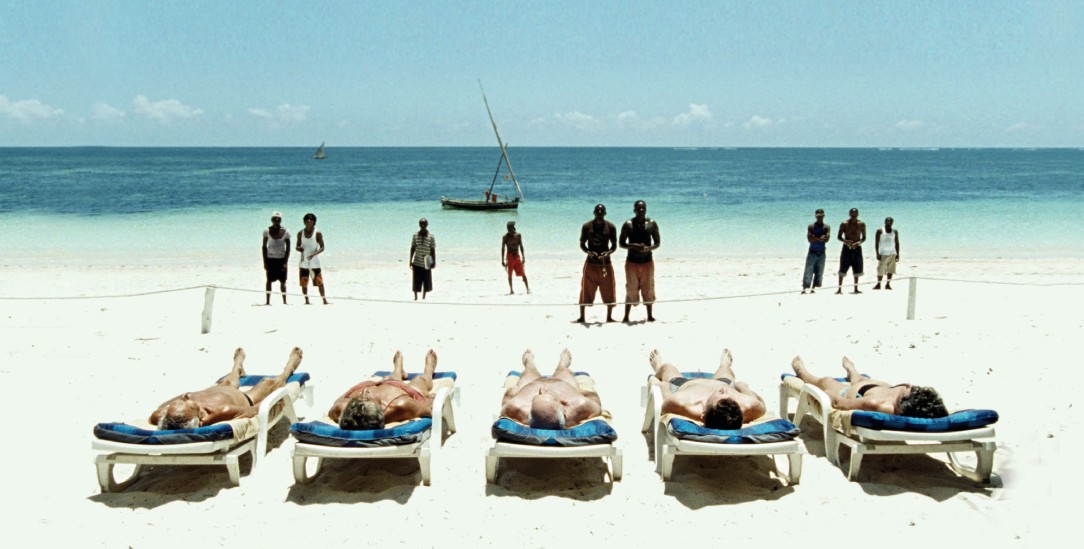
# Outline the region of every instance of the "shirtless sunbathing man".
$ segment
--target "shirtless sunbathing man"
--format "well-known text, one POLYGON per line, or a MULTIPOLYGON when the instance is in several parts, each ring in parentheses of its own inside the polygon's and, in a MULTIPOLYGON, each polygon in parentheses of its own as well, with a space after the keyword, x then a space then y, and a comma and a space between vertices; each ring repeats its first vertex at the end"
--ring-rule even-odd
POLYGON ((748 423, 763 416, 767 410, 763 399, 743 382, 736 381, 732 368, 733 359, 729 349, 724 349, 719 366, 712 379, 696 378, 690 379, 682 377, 678 369, 669 363, 663 364, 659 351, 655 350, 650 353, 649 361, 655 373, 655 383, 659 383, 664 399, 661 409, 662 414, 674 414, 702 422, 706 428, 725 430, 740 429, 743 423, 748 423))
POLYGON ((348 390, 334 403, 328 413, 329 418, 337 423, 343 430, 364 430, 383 429, 386 424, 424 417, 432 417, 433 398, 430 394, 433 388, 433 377, 437 363, 437 355, 432 349, 426 355, 424 372, 407 382, 401 352, 397 351, 393 358, 394 369, 391 374, 382 380, 361 382, 348 390))
POLYGON ((568 429, 600 415, 602 409, 599 395, 592 391, 581 391, 573 373, 570 369, 571 355, 568 349, 563 350, 558 364, 551 377, 543 377, 536 367, 532 351, 527 349, 522 357, 524 367, 518 383, 506 391, 502 401, 501 415, 534 428, 547 429, 568 429))
POLYGON ((830 377, 817 377, 807 371, 801 358, 796 356, 792 362, 793 370, 803 382, 812 384, 824 390, 831 398, 833 407, 840 410, 857 410, 874 411, 890 414, 922 418, 937 418, 947 416, 948 412, 941 398, 933 388, 901 384, 895 385, 861 376, 849 358, 843 357, 842 364, 847 373, 848 382, 844 383, 830 377))
POLYGON ((162 404, 149 418, 149 422, 164 430, 195 428, 233 419, 253 417, 257 415, 260 402, 276 390, 284 386, 289 376, 293 374, 302 360, 302 351, 296 346, 291 352, 283 372, 274 378, 265 378, 245 393, 239 389, 239 377, 246 375, 243 366, 245 354, 242 348, 236 349, 234 357, 234 365, 230 373, 215 385, 201 391, 185 393, 162 404))

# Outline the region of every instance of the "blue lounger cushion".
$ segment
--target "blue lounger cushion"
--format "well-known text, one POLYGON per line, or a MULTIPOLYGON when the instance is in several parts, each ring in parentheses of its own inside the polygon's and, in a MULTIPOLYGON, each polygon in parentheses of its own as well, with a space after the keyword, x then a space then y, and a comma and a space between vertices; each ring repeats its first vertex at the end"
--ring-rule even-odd
POLYGON ((975 409, 959 411, 942 418, 921 418, 866 411, 853 411, 851 417, 851 425, 855 427, 862 427, 871 429, 931 433, 960 431, 981 428, 996 423, 1000 417, 996 411, 985 409, 975 409))
POLYGON ((667 427, 669 433, 679 439, 700 442, 723 444, 741 444, 779 442, 793 439, 798 436, 800 432, 797 426, 789 421, 782 419, 777 419, 761 423, 754 424, 735 430, 720 430, 707 428, 688 420, 677 418, 672 418, 667 427))
POLYGON ((160 430, 149 430, 122 423, 99 423, 93 428, 94 436, 99 439, 131 444, 158 445, 184 444, 202 442, 209 442, 232 439, 234 435, 232 427, 229 423, 219 423, 192 429, 160 430))
POLYGON ((531 428, 507 418, 501 418, 492 426, 492 435, 497 441, 542 446, 580 446, 613 443, 617 438, 617 434, 609 423, 605 420, 600 418, 591 420, 569 429, 557 430, 531 428))
MULTIPOLYGON (((246 376, 242 376, 239 380, 239 385, 242 387, 249 387, 254 386, 264 379, 277 377, 274 375, 248 375, 246 376)), ((287 383, 296 382, 303 386, 312 378, 308 373, 298 372, 292 375, 288 378, 287 383)))
POLYGON ((344 430, 335 425, 322 422, 293 423, 290 428, 291 433, 298 441, 317 445, 339 447, 380 447, 410 444, 425 441, 431 434, 432 418, 420 418, 391 428, 368 430, 344 430))

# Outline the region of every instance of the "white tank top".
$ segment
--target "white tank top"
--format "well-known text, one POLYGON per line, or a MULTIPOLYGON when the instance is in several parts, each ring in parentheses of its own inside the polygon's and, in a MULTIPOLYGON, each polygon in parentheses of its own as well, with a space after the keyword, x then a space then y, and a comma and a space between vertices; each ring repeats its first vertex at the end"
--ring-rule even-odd
POLYGON ((266 245, 267 257, 278 259, 285 258, 288 247, 290 243, 290 235, 288 229, 282 226, 282 237, 277 239, 271 236, 269 228, 264 230, 263 235, 267 240, 266 245))
POLYGON ((880 247, 878 253, 882 255, 896 255, 896 235, 895 231, 889 232, 882 228, 882 232, 880 238, 880 247))
POLYGON ((299 237, 299 244, 302 248, 301 255, 301 259, 299 264, 300 268, 306 268, 313 269, 320 268, 320 260, 319 255, 311 260, 306 259, 310 254, 314 253, 320 248, 316 238, 318 231, 314 229, 312 237, 306 237, 303 229, 299 237))

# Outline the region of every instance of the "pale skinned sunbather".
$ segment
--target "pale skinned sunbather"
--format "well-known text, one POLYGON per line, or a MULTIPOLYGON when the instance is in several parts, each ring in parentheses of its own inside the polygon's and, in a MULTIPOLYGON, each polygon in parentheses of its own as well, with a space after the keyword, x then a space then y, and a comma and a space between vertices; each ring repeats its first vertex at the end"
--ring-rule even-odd
POLYGON ((329 418, 339 424, 343 430, 362 430, 383 429, 385 424, 432 416, 433 398, 430 394, 433 388, 433 377, 437 363, 437 355, 432 349, 426 354, 424 371, 408 382, 403 366, 402 354, 397 350, 393 358, 394 369, 390 375, 381 380, 361 382, 348 390, 333 404, 328 414, 329 418))
POLYGON ((938 393, 930 387, 923 387, 906 384, 892 385, 886 382, 862 376, 849 358, 843 356, 842 365, 847 374, 847 382, 842 382, 830 377, 819 377, 811 374, 807 371, 801 358, 796 356, 792 362, 792 367, 797 376, 804 382, 814 385, 824 390, 831 398, 833 407, 840 410, 862 410, 922 418, 935 418, 947 416, 948 412, 938 393))
POLYGON ((724 349, 718 368, 711 379, 701 378, 684 378, 678 369, 671 364, 663 363, 660 352, 654 349, 648 357, 655 374, 653 381, 660 386, 664 400, 661 409, 662 414, 674 414, 702 422, 706 428, 726 430, 740 429, 743 423, 748 423, 762 417, 767 410, 763 399, 743 382, 736 381, 732 367, 733 359, 730 350, 724 349))
POLYGON ((302 351, 296 346, 291 352, 283 372, 274 378, 265 378, 245 393, 239 389, 239 377, 246 375, 243 366, 245 354, 241 347, 236 350, 234 356, 234 365, 230 373, 215 385, 200 391, 185 393, 164 403, 150 416, 149 421, 160 429, 173 429, 196 428, 234 419, 257 416, 259 404, 273 392, 284 386, 287 380, 296 370, 302 359, 302 351))
POLYGON ((523 370, 516 385, 508 389, 502 399, 501 415, 534 428, 547 429, 568 429, 600 415, 601 403, 598 394, 592 391, 581 391, 573 373, 570 369, 571 354, 568 349, 563 350, 557 367, 551 377, 543 377, 537 369, 532 351, 527 349, 522 356, 523 370))

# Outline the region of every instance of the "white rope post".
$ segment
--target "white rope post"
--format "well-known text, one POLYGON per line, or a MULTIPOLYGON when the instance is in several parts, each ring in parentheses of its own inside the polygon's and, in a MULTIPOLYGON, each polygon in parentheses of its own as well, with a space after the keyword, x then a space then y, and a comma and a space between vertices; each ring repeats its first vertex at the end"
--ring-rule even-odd
POLYGON ((915 315, 917 292, 917 277, 911 277, 909 280, 909 287, 907 313, 907 320, 915 320, 915 315))
POLYGON ((212 319, 212 312, 215 290, 215 286, 207 286, 205 292, 205 301, 202 316, 202 321, 201 334, 206 334, 210 332, 212 319))

